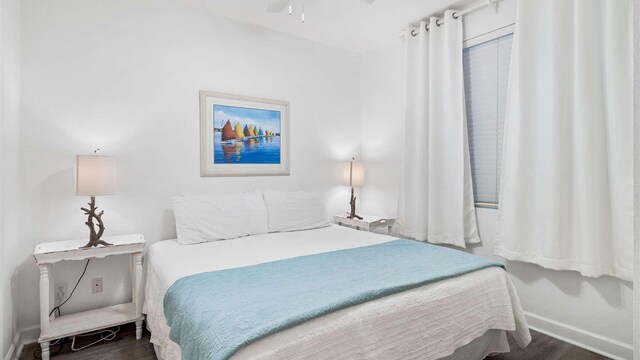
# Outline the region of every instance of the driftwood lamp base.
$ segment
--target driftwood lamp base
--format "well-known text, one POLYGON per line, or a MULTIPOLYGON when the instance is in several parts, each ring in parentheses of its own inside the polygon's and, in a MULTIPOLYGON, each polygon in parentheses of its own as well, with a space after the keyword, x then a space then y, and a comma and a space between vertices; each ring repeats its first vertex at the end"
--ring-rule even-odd
POLYGON ((95 196, 91 196, 89 205, 89 209, 85 208, 81 208, 87 217, 87 221, 84 223, 90 228, 90 239, 88 243, 80 248, 88 248, 95 247, 101 245, 108 246, 112 244, 106 242, 101 239, 105 229, 101 216, 104 214, 104 210, 97 213, 97 208, 95 204, 95 196), (96 224, 98 229, 96 231, 96 224), (97 224, 93 221, 96 220, 97 224))
POLYGON ((348 217, 347 218, 351 219, 355 218, 360 220, 364 219, 362 217, 356 214, 356 198, 354 195, 354 189, 352 186, 351 191, 350 209, 350 213, 348 217))

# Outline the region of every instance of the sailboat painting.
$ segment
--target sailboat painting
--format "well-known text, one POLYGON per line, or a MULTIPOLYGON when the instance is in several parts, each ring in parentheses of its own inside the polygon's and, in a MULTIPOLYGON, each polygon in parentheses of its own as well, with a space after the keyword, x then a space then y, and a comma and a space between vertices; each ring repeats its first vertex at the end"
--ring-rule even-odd
POLYGON ((225 164, 279 164, 281 159, 280 148, 280 123, 281 115, 280 111, 238 107, 223 105, 213 105, 213 112, 214 128, 213 141, 214 163, 225 164))
POLYGON ((288 154, 288 121, 289 103, 282 101, 252 98, 202 91, 200 95, 201 105, 201 176, 208 176, 285 175, 289 175, 288 154))

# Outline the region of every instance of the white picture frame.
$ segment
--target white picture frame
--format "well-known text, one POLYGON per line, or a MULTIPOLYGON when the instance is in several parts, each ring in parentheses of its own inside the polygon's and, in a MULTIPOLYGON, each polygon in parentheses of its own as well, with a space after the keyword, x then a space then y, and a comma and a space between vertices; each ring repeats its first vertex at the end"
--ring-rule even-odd
POLYGON ((200 139, 201 177, 238 176, 290 176, 289 135, 289 101, 284 101, 228 94, 202 90, 200 94, 200 139))

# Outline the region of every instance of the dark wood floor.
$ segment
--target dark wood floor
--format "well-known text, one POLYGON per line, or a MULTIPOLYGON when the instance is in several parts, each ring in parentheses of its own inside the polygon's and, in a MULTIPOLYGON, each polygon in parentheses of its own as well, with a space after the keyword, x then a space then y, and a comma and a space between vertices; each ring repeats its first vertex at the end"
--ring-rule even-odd
POLYGON ((487 360, 576 360, 611 360, 610 358, 600 355, 576 346, 537 332, 531 330, 532 340, 528 346, 524 349, 520 349, 514 339, 508 335, 511 352, 506 354, 501 354, 493 356, 487 358, 487 360))
MULTIPOLYGON (((71 341, 68 340, 62 343, 62 347, 55 345, 50 348, 52 360, 101 360, 105 359, 110 360, 157 360, 152 344, 150 342, 150 334, 145 331, 141 340, 136 340, 135 335, 135 325, 126 325, 121 328, 114 341, 102 342, 83 350, 75 352, 71 350, 71 341)), ((24 347, 19 360, 25 360, 40 359, 39 344, 32 344, 24 347)), ((78 337, 76 341, 75 347, 78 348, 97 340, 100 336, 93 336, 91 337, 78 337)))
MULTIPOLYGON (((124 326, 118 334, 117 339, 110 342, 104 342, 77 352, 70 351, 70 341, 64 342, 59 352, 51 358, 57 360, 130 360, 134 359, 141 360, 157 360, 153 348, 149 341, 149 333, 145 332, 143 339, 138 342, 135 338, 135 326, 124 326)), ((526 349, 520 349, 510 337, 511 352, 487 358, 488 360, 604 360, 608 358, 536 332, 532 331, 532 341, 526 349)), ((39 352, 35 353, 40 347, 36 344, 25 346, 19 360, 39 359, 39 352)), ((96 338, 87 337, 76 342, 76 347, 93 342, 96 338)), ((53 346, 51 349, 52 353, 58 350, 59 346, 53 346)))

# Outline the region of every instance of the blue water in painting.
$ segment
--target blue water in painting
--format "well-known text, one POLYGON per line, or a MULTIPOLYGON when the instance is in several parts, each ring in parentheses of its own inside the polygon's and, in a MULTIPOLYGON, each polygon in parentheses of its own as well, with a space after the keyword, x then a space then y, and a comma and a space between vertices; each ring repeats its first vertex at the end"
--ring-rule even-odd
POLYGON ((280 151, 280 136, 260 137, 244 140, 221 143, 221 133, 217 132, 214 135, 214 164, 281 164, 280 151))

